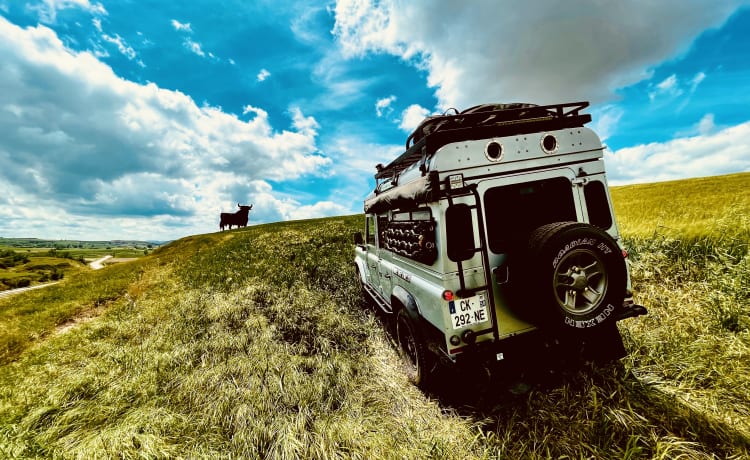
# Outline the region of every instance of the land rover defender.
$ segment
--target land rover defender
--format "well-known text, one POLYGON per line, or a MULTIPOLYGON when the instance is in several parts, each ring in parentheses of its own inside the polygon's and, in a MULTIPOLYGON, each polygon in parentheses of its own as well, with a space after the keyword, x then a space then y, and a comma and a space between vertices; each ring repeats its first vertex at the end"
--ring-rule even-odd
POLYGON ((645 308, 633 302, 629 273, 610 198, 603 160, 603 146, 598 136, 584 125, 591 121, 591 115, 582 112, 588 101, 539 106, 532 104, 486 104, 425 119, 406 141, 405 151, 387 166, 376 165, 376 187, 364 201, 365 229, 354 234, 357 278, 365 295, 395 322, 395 336, 408 361, 413 382, 419 386, 428 386, 439 364, 500 362, 510 358, 527 359, 533 346, 548 347, 567 343, 569 349, 617 359, 625 355, 616 321, 647 313, 645 308))

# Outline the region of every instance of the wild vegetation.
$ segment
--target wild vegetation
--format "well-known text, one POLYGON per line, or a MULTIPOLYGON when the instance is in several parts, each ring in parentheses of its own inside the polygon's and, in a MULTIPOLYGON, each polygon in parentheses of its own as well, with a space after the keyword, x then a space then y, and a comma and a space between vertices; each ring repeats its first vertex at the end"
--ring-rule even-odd
POLYGON ((353 275, 351 234, 363 225, 362 215, 254 226, 228 232, 188 237, 172 243, 132 263, 65 278, 60 284, 0 301, 0 456, 15 458, 208 458, 747 458, 750 454, 750 322, 749 318, 750 266, 748 223, 750 174, 701 180, 655 185, 642 196, 640 186, 614 188, 613 195, 628 249, 637 301, 649 307, 649 315, 619 323, 629 354, 618 364, 570 369, 529 367, 493 374, 490 379, 446 373, 444 387, 425 395, 407 382, 385 324, 362 302, 353 275), (702 228, 681 224, 697 203, 705 209, 702 228), (726 180, 745 184, 725 193, 726 180), (58 329, 75 320, 82 322, 77 327, 58 329))
POLYGON ((86 269, 87 261, 109 255, 118 258, 136 258, 146 255, 155 248, 155 244, 119 241, 66 241, 58 242, 28 238, 0 238, 0 291, 30 286, 63 279, 66 275, 75 274, 86 269))

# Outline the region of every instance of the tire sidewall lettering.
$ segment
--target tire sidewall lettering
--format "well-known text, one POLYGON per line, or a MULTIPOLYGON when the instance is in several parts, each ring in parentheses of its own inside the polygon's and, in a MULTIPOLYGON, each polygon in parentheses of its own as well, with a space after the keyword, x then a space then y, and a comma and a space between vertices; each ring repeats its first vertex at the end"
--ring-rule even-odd
POLYGON ((600 324, 605 322, 612 314, 615 310, 615 306, 610 303, 603 311, 593 318, 586 320, 575 320, 567 316, 563 318, 565 325, 579 329, 585 329, 595 327, 600 324))
POLYGON ((595 238, 591 237, 581 237, 573 240, 566 244, 555 256, 552 261, 552 268, 555 269, 559 264, 563 257, 571 251, 580 247, 589 247, 598 249, 606 254, 612 252, 610 248, 603 242, 601 242, 595 238), (608 250, 605 253, 601 248, 602 245, 608 250))

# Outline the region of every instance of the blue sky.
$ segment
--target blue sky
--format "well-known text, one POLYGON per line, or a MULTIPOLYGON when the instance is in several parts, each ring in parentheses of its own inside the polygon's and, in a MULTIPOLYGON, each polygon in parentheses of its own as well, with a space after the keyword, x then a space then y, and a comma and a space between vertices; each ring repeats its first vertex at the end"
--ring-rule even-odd
POLYGON ((250 224, 357 213, 373 183, 374 164, 387 162, 402 152, 405 138, 424 116, 487 102, 552 103, 591 100, 592 124, 606 144, 605 159, 612 184, 639 183, 750 171, 750 1, 538 1, 483 0, 290 2, 230 0, 190 1, 0 0, 0 236, 64 239, 127 239, 166 240, 218 230, 218 213, 236 210, 237 202, 254 204, 250 224))

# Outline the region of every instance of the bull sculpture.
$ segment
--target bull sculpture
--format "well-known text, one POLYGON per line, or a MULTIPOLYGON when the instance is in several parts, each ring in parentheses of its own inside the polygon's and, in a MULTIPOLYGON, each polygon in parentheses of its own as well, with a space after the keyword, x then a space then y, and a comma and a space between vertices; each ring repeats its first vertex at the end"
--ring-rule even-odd
POLYGON ((239 211, 232 213, 220 213, 220 228, 222 232, 227 225, 231 231, 232 226, 242 227, 246 227, 249 219, 249 213, 253 205, 240 205, 238 202, 239 211))

